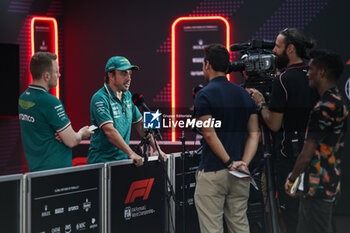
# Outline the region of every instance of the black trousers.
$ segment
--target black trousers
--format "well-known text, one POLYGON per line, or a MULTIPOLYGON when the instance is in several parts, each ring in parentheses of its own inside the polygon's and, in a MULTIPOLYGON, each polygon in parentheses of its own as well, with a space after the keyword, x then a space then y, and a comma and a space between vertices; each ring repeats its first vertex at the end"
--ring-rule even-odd
POLYGON ((315 198, 309 197, 307 198, 300 198, 299 215, 297 233, 333 233, 332 220, 333 209, 335 201, 335 199, 329 199, 315 198))

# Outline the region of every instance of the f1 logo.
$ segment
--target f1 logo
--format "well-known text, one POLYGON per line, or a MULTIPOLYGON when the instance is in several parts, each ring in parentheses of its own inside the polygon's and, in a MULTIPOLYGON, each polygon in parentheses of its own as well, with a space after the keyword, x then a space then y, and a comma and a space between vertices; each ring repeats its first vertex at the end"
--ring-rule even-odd
POLYGON ((143 197, 143 200, 147 200, 153 184, 154 180, 154 178, 150 178, 150 179, 135 181, 131 184, 129 191, 124 204, 133 203, 137 197, 143 197))

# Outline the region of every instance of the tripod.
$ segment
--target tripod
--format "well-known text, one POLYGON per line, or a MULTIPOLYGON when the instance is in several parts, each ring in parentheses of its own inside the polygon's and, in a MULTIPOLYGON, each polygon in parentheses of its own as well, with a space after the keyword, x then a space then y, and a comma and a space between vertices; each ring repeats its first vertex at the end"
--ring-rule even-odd
POLYGON ((274 183, 273 175, 272 171, 271 150, 272 152, 271 145, 271 139, 270 141, 271 134, 270 130, 269 130, 265 124, 265 123, 261 122, 260 126, 261 130, 263 148, 264 152, 264 161, 266 177, 267 189, 267 195, 269 202, 270 211, 271 223, 272 233, 280 233, 279 219, 278 217, 277 202, 275 196, 276 189, 274 183))

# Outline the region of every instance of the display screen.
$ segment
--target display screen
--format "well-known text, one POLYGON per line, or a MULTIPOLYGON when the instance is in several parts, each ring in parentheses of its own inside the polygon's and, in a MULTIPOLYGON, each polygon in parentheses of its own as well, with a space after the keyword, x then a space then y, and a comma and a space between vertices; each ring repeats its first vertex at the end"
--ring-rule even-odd
MULTIPOLYGON (((50 52, 56 54, 58 57, 58 31, 56 19, 51 17, 34 17, 32 20, 31 31, 32 29, 31 41, 32 39, 32 55, 37 52, 50 52)), ((50 93, 59 98, 59 81, 56 87, 49 90, 50 93)), ((59 63, 59 59, 57 59, 58 65, 59 63)))
MULTIPOLYGON (((226 20, 222 18, 202 17, 185 17, 180 19, 173 24, 172 35, 173 42, 172 55, 172 109, 173 121, 184 120, 180 118, 186 117, 193 114, 193 108, 194 102, 192 89, 201 84, 205 86, 206 84, 202 70, 204 54, 203 50, 205 46, 214 43, 219 43, 226 47, 229 45, 229 26, 226 20)), ((173 142, 183 129, 176 129, 172 136, 173 142)), ((191 136, 193 133, 189 130, 187 130, 191 136)))
POLYGON ((36 20, 34 24, 34 51, 37 52, 39 51, 46 52, 56 53, 55 44, 55 31, 53 22, 50 20, 36 20))

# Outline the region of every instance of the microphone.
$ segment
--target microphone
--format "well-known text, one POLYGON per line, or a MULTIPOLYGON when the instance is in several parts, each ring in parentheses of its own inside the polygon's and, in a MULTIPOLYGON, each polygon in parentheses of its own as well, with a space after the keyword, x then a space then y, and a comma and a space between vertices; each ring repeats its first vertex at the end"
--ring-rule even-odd
POLYGON ((144 99, 142 94, 136 93, 132 96, 132 100, 135 105, 139 107, 140 106, 142 106, 145 110, 150 111, 151 111, 145 103, 144 99))
MULTIPOLYGON (((132 100, 133 102, 137 107, 142 106, 145 110, 150 112, 151 111, 145 103, 145 101, 142 94, 136 93, 134 93, 132 97, 132 100)), ((160 132, 159 129, 155 129, 154 131, 156 135, 161 141, 162 139, 162 137, 160 132)))

